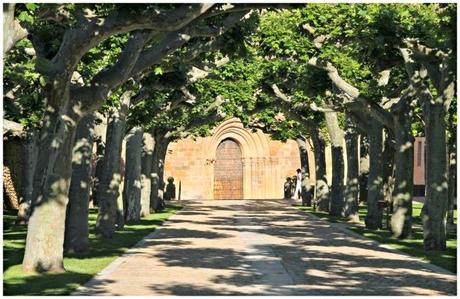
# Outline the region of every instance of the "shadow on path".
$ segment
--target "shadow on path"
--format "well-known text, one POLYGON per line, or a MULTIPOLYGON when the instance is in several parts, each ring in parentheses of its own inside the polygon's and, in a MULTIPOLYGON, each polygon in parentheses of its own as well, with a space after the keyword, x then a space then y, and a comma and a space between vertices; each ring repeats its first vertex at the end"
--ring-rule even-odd
POLYGON ((374 242, 349 235, 326 222, 298 211, 280 202, 229 201, 221 202, 188 202, 186 208, 170 220, 165 227, 161 228, 141 246, 132 250, 132 257, 126 258, 105 275, 92 282, 82 294, 171 295, 393 295, 456 295, 456 276, 436 272, 398 252, 376 246, 374 242), (134 279, 135 273, 144 273, 144 278, 134 279))

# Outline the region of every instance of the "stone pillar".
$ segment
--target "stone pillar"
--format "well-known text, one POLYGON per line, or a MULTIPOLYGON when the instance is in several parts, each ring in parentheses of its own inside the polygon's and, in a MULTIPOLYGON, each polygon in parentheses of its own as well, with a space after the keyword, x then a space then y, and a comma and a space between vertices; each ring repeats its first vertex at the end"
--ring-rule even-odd
POLYGON ((260 157, 256 159, 256 168, 257 174, 258 194, 258 198, 260 199, 265 198, 266 191, 265 190, 266 185, 265 184, 264 159, 263 157, 260 157))
POLYGON ((242 158, 243 174, 243 199, 247 199, 251 198, 252 192, 252 188, 251 183, 252 185, 251 162, 251 158, 242 158))
POLYGON ((276 167, 277 162, 275 158, 269 158, 269 163, 271 171, 270 170, 271 176, 271 183, 270 198, 274 198, 279 199, 277 198, 282 198, 282 195, 281 196, 278 194, 282 194, 283 185, 279 183, 279 177, 277 172, 276 167))
POLYGON ((262 193, 260 194, 264 197, 262 198, 268 198, 267 196, 269 192, 268 187, 269 187, 270 179, 267 175, 268 175, 267 163, 266 162, 267 158, 266 157, 262 157, 260 161, 260 170, 259 172, 261 176, 261 186, 263 186, 262 193))
POLYGON ((256 158, 251 157, 250 160, 250 171, 251 175, 250 176, 251 192, 249 198, 250 199, 256 199, 257 197, 257 186, 255 180, 256 172, 255 174, 256 164, 256 158))

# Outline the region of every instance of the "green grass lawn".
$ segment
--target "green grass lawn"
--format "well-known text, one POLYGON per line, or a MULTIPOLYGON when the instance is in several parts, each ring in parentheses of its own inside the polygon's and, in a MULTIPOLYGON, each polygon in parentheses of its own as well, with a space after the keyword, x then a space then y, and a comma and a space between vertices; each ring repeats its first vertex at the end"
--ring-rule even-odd
POLYGON ((4 295, 67 295, 94 276, 114 260, 159 226, 168 218, 182 207, 174 204, 162 212, 152 214, 137 223, 127 223, 122 230, 116 232, 113 238, 109 240, 100 240, 95 237, 94 231, 97 214, 97 210, 91 208, 89 217, 90 225, 90 238, 91 250, 86 254, 67 254, 64 259, 65 273, 45 274, 39 274, 23 273, 21 264, 24 252, 26 233, 26 227, 14 225, 16 215, 6 212, 4 214, 4 231, 3 235, 4 241, 4 270, 3 277, 4 295))
MULTIPOLYGON (((336 222, 345 223, 349 229, 361 235, 379 242, 382 244, 386 244, 393 248, 400 250, 410 255, 419 257, 431 263, 455 273, 457 272, 457 268, 456 264, 457 260, 457 238, 456 227, 452 227, 448 229, 447 251, 441 252, 426 252, 423 248, 423 236, 422 221, 420 215, 422 207, 422 203, 413 202, 413 233, 411 239, 400 240, 392 237, 391 233, 387 230, 369 230, 364 227, 364 219, 366 212, 366 206, 360 204, 359 211, 361 224, 348 223, 339 217, 331 216, 326 213, 313 211, 311 207, 298 207, 299 209, 315 215, 324 220, 331 222, 336 222)), ((457 223, 457 210, 454 214, 455 223, 457 223)), ((384 217, 384 228, 386 223, 385 215, 384 217)))

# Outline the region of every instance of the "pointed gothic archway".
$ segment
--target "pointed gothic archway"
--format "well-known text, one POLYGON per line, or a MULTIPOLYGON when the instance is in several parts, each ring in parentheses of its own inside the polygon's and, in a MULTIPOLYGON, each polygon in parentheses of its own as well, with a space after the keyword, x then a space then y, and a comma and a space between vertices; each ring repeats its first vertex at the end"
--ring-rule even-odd
POLYGON ((243 199, 243 175, 242 152, 238 143, 230 138, 224 139, 226 140, 221 141, 216 150, 216 160, 214 166, 214 199, 243 199))

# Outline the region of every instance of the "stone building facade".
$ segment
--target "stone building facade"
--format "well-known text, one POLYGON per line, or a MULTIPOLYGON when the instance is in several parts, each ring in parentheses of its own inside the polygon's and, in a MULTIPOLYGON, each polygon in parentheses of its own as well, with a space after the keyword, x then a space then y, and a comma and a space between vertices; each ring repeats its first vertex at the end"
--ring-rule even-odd
MULTIPOLYGON (((229 119, 214 129, 212 136, 203 138, 189 138, 177 141, 169 145, 165 163, 165 180, 169 175, 175 178, 176 189, 181 183, 181 199, 279 199, 283 197, 283 185, 287 176, 294 176, 297 168, 300 168, 300 158, 297 143, 291 140, 284 143, 272 140, 269 135, 263 133, 259 130, 255 132, 244 128, 241 122, 237 119, 229 119)), ((310 173, 314 174, 314 165, 310 165, 310 173)), ((309 160, 313 160, 311 149, 309 160)), ((312 185, 315 177, 311 177, 312 185)))

